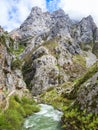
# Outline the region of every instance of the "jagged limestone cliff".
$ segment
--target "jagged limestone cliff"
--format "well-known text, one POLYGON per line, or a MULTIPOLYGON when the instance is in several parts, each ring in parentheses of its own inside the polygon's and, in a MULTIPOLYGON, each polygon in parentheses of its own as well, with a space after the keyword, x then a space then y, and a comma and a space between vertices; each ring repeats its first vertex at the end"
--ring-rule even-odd
POLYGON ((19 66, 19 62, 22 62, 20 61, 19 61, 17 57, 14 53, 14 46, 15 42, 14 41, 9 35, 6 31, 5 33, 4 31, 1 27, 0 30, 0 98, 1 96, 0 101, 0 106, 4 107, 5 106, 2 106, 2 104, 3 99, 6 103, 6 97, 8 94, 13 92, 14 93, 18 93, 18 90, 20 95, 22 95, 23 90, 25 93, 26 87, 26 83, 24 82, 22 72, 19 66))
POLYGON ((83 18, 80 22, 73 22, 65 12, 61 9, 58 10, 52 13, 46 12, 42 12, 41 8, 35 7, 33 7, 30 14, 28 17, 18 29, 12 31, 10 34, 12 38, 19 42, 27 48, 19 55, 19 59, 23 60, 24 62, 23 70, 24 78, 29 88, 32 89, 32 94, 35 95, 41 94, 42 92, 47 90, 50 87, 56 87, 65 82, 73 82, 76 78, 81 76, 86 70, 89 67, 95 63, 97 59, 95 55, 92 52, 92 48, 96 41, 98 37, 98 33, 96 24, 94 22, 92 17, 88 16, 87 18, 83 18))

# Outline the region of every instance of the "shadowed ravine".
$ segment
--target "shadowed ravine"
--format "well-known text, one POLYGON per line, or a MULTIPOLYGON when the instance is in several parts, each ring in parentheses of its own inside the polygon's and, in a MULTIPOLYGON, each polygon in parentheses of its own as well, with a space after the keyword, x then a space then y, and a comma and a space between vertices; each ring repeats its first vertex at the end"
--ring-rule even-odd
POLYGON ((54 109, 52 106, 43 104, 40 104, 41 108, 41 111, 35 114, 34 114, 26 119, 26 121, 25 121, 23 130, 29 129, 30 130, 64 130, 61 128, 60 119, 61 121, 62 112, 59 111, 54 109))

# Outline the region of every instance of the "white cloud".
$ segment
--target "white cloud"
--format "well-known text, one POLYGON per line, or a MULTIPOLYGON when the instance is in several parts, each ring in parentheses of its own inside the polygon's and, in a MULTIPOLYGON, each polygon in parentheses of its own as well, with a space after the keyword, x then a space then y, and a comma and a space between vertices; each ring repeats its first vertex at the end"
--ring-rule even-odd
POLYGON ((89 15, 92 15, 94 19, 98 26, 98 0, 60 0, 60 3, 59 1, 58 6, 62 8, 62 10, 63 8, 65 12, 69 14, 71 18, 76 19, 82 19, 80 18, 85 17, 89 15))
POLYGON ((0 24, 1 26, 6 28, 9 31, 19 26, 26 18, 29 14, 31 10, 32 7, 37 6, 41 7, 44 12, 46 9, 46 1, 44 0, 0 0, 0 24))

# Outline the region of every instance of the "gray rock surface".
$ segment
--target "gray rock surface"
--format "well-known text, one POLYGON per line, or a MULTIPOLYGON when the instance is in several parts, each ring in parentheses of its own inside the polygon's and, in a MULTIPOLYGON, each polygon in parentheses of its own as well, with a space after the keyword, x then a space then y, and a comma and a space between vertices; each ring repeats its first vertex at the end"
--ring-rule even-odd
POLYGON ((3 108, 5 103, 6 103, 4 98, 6 97, 5 93, 7 94, 15 90, 16 91, 18 90, 23 91, 21 90, 26 89, 26 85, 23 79, 22 71, 17 68, 17 66, 13 71, 12 66, 12 61, 15 57, 15 56, 12 52, 12 45, 13 47, 11 39, 7 33, 5 33, 2 29, 2 32, 0 32, 1 36, 0 34, 0 107, 2 106, 3 108))
POLYGON ((6 87, 9 92, 16 89, 26 89, 26 85, 23 79, 23 78, 21 70, 15 69, 17 70, 12 71, 11 73, 7 73, 6 76, 6 87))
POLYGON ((74 29, 73 33, 74 31, 74 36, 77 42, 84 43, 89 43, 95 41, 95 40, 97 37, 96 31, 97 27, 93 20, 92 16, 87 16, 89 17, 83 18, 77 25, 76 24, 74 29))
POLYGON ((49 53, 47 48, 46 50, 46 48, 42 46, 40 47, 34 52, 33 52, 32 56, 32 60, 36 59, 44 55, 48 55, 49 53))
POLYGON ((91 113, 89 112, 93 113, 97 113, 98 111, 98 99, 97 101, 98 97, 97 98, 98 90, 98 71, 97 73, 90 78, 90 79, 80 86, 80 88, 78 92, 78 97, 77 95, 76 104, 77 102, 80 106, 81 111, 82 110, 86 109, 87 111, 87 112, 91 113))
POLYGON ((59 70, 57 66, 56 67, 57 63, 57 60, 51 55, 45 55, 41 57, 36 59, 36 60, 33 61, 33 67, 35 71, 35 72, 32 82, 31 80, 32 90, 33 95, 35 95, 40 94, 46 90, 51 86, 55 87, 56 86, 58 85, 58 80, 59 70))
POLYGON ((89 51, 85 53, 87 54, 86 61, 86 66, 89 67, 91 66, 98 60, 96 56, 92 53, 90 52, 92 51, 89 51))

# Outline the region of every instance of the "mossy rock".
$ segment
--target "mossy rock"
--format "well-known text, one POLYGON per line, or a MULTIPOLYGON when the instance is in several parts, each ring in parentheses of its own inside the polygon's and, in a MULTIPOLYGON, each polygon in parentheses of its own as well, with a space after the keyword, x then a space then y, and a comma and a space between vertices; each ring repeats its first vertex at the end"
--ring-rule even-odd
POLYGON ((1 35, 0 38, 0 43, 3 44, 6 48, 8 53, 13 53, 14 49, 14 41, 7 33, 3 33, 2 37, 1 35), (7 43, 7 42, 9 42, 8 46, 7 43))

